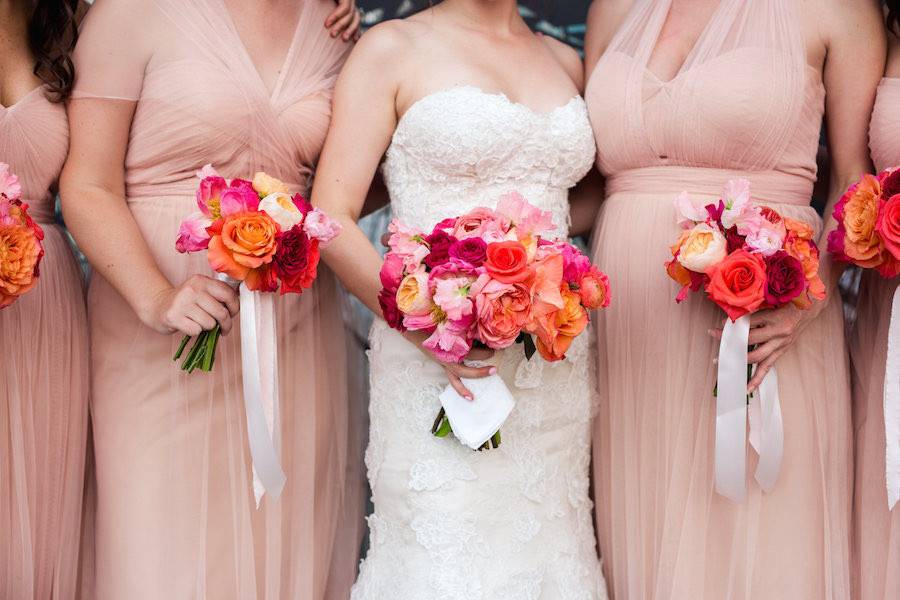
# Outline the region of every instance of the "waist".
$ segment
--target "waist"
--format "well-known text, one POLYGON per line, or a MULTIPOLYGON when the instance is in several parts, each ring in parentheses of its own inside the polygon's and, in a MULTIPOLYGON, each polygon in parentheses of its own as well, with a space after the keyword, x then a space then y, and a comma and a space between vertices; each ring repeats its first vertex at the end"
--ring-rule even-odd
MULTIPOLYGON (((193 177, 189 179, 167 182, 142 182, 130 183, 126 185, 126 198, 129 203, 145 201, 160 198, 194 198, 200 182, 197 178, 193 177)), ((308 184, 285 182, 292 193, 306 194, 308 184)), ((252 179, 254 173, 249 173, 243 178, 252 179)))
POLYGON ((667 200, 674 200, 677 195, 683 191, 693 194, 717 197, 721 195, 725 184, 731 179, 745 179, 749 181, 752 199, 766 203, 806 206, 810 204, 814 182, 805 177, 780 171, 744 171, 702 167, 674 166, 655 166, 627 170, 608 176, 606 185, 607 195, 626 193, 665 195, 667 200))

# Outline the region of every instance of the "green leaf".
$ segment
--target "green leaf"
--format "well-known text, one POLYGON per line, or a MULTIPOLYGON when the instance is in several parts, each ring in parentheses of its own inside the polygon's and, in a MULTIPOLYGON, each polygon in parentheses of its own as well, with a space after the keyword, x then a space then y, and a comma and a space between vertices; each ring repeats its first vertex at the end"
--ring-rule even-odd
POLYGON ((449 420, 445 416, 441 422, 440 426, 438 428, 434 433, 435 437, 443 438, 447 437, 452 431, 452 429, 449 420))
POLYGON ((524 341, 524 350, 527 361, 533 357, 537 350, 535 344, 533 337, 525 333, 523 343, 524 341))

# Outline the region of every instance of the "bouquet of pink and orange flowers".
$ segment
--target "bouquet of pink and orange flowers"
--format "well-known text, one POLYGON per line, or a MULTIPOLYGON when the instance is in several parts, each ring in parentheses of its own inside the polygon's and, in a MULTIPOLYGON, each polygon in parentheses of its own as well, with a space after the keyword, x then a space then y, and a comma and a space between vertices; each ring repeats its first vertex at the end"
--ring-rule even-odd
POLYGON ((0 161, 0 309, 10 306, 21 296, 33 288, 37 283, 39 275, 39 266, 44 254, 42 242, 44 234, 40 226, 32 220, 28 213, 28 205, 21 201, 21 186, 17 177, 10 172, 9 165, 0 161))
POLYGON ((866 174, 844 194, 835 207, 833 215, 839 227, 829 234, 828 249, 838 261, 849 263, 868 269, 875 269, 883 277, 888 279, 900 276, 900 168, 884 170, 877 176, 866 174))
MULTIPOLYGON (((252 182, 241 179, 225 180, 209 164, 196 174, 201 182, 195 196, 199 210, 181 222, 175 249, 183 253, 206 250, 210 267, 225 281, 234 286, 241 284, 253 292, 301 293, 312 285, 316 277, 320 245, 328 244, 340 231, 340 226, 298 194, 292 195, 284 183, 261 172, 256 174, 252 182)), ((212 368, 220 331, 218 327, 198 336, 182 365, 182 369, 190 372, 197 368, 209 372, 212 368)), ((173 359, 178 361, 191 337, 186 335, 173 359)))
POLYGON ((665 264, 668 275, 682 286, 676 298, 680 304, 690 292, 702 291, 728 315, 722 334, 718 362, 718 377, 715 392, 717 407, 715 466, 717 492, 737 501, 743 500, 745 490, 745 447, 748 400, 752 414, 750 439, 760 456, 755 478, 764 490, 771 490, 779 474, 783 447, 783 430, 775 369, 768 372, 756 394, 748 395, 747 384, 753 370, 747 360, 750 325, 748 316, 763 309, 775 309, 792 304, 800 309, 810 309, 813 300, 825 299, 825 287, 818 274, 819 254, 812 227, 805 223, 783 216, 771 208, 754 204, 751 199, 749 181, 733 180, 726 184, 723 197, 717 202, 699 206, 693 204, 685 192, 676 201, 679 223, 683 231, 671 249, 672 259, 665 264))
MULTIPOLYGON (((550 214, 530 205, 521 195, 513 193, 500 198, 496 209, 476 208, 462 216, 441 221, 428 233, 411 228, 395 220, 390 224, 389 250, 380 273, 383 287, 379 299, 387 323, 396 330, 421 330, 430 334, 424 344, 441 362, 460 362, 478 342, 492 349, 506 349, 521 339, 528 357, 536 350, 547 361, 562 360, 575 337, 587 328, 590 311, 608 306, 610 299, 608 279, 573 244, 544 237, 555 228, 550 214)), ((452 430, 442 410, 432 432, 442 437, 452 430)), ((491 440, 495 448, 500 439, 496 434, 491 440)))

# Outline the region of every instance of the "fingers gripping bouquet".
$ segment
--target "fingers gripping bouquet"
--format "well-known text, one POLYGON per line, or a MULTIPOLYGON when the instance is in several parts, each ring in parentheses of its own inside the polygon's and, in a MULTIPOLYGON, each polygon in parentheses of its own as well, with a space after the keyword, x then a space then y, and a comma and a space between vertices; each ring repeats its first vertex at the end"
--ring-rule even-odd
POLYGON ((42 242, 44 234, 40 226, 32 220, 28 213, 28 205, 21 201, 21 188, 18 178, 11 173, 8 165, 0 161, 0 309, 10 306, 21 296, 33 288, 37 283, 39 276, 39 266, 44 254, 42 242))
MULTIPOLYGON (((671 249, 672 258, 665 266, 670 277, 682 286, 676 298, 680 304, 692 292, 702 291, 728 315, 720 346, 718 362, 716 448, 716 488, 719 493, 736 501, 742 500, 745 493, 745 438, 748 399, 747 382, 752 370, 747 364, 749 325, 749 315, 764 309, 776 309, 792 304, 800 309, 811 308, 813 300, 825 299, 825 287, 818 274, 819 252, 813 239, 814 233, 810 225, 783 216, 771 208, 757 205, 751 201, 749 181, 734 180, 727 183, 722 197, 717 203, 695 206, 684 192, 675 202, 682 233, 671 249)), ((761 457, 755 476, 763 489, 771 490, 779 474, 783 447, 783 433, 776 375, 773 369, 764 379, 757 394, 749 395, 751 427, 750 441, 761 457)))
MULTIPOLYGON (((274 292, 299 294, 311 287, 316 277, 320 245, 326 244, 339 234, 341 227, 298 195, 291 196, 285 183, 259 172, 252 181, 234 179, 228 182, 207 164, 198 174, 200 185, 196 195, 199 211, 182 222, 176 244, 179 253, 206 251, 209 264, 222 280, 240 289, 242 378, 249 444, 253 461, 255 499, 258 506, 264 492, 278 497, 286 479, 280 464, 274 434, 278 429, 278 403, 277 338, 274 301, 274 292)), ((189 373, 197 368, 208 372, 212 369, 220 331, 218 326, 198 336, 181 367, 189 373)), ((185 336, 173 360, 179 360, 190 338, 185 336)))
MULTIPOLYGON (((610 298, 608 279, 574 246, 562 240, 550 240, 543 236, 554 230, 551 214, 529 204, 521 195, 513 193, 501 198, 495 210, 479 207, 459 217, 446 219, 437 224, 429 234, 392 221, 389 248, 381 272, 382 289, 379 298, 385 319, 393 329, 423 331, 430 334, 424 344, 440 362, 460 363, 477 343, 499 351, 522 340, 527 358, 537 351, 546 361, 562 361, 574 338, 584 331, 589 321, 588 311, 608 306, 610 298)), ((454 415, 447 415, 449 387, 442 399, 444 407, 435 422, 433 434, 443 437, 454 431, 454 415)), ((497 431, 489 439, 465 440, 463 432, 456 430, 457 436, 473 448, 496 446, 501 442, 497 431)))
MULTIPOLYGON (((882 278, 893 280, 900 276, 900 167, 883 171, 877 176, 866 174, 844 194, 836 206, 833 215, 839 227, 829 235, 828 249, 837 261, 852 264, 864 269, 874 269, 882 278)), ((893 508, 900 499, 900 286, 897 286, 893 295, 889 325, 884 384, 884 398, 886 449, 886 481, 889 509, 893 508)))

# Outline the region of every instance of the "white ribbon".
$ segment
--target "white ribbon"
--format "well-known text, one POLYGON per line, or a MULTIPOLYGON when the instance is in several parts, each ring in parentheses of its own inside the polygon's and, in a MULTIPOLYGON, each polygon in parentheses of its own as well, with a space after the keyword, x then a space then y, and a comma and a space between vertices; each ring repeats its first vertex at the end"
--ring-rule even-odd
POLYGON ((884 398, 883 402, 885 429, 885 469, 888 504, 888 509, 892 510, 900 498, 900 285, 895 290, 893 297, 888 335, 888 340, 884 382, 884 398))
POLYGON ((764 491, 771 492, 779 476, 783 457, 784 439, 783 422, 779 396, 777 372, 773 367, 763 379, 757 391, 751 396, 750 407, 750 443, 760 456, 754 476, 757 482, 764 491))
POLYGON ((736 502, 742 502, 745 498, 747 400, 747 361, 749 332, 750 328, 748 315, 734 321, 726 320, 721 340, 718 361, 718 375, 716 409, 715 488, 718 493, 736 502))
POLYGON ((242 284, 240 290, 241 316, 241 342, 243 387, 248 436, 254 473, 253 486, 257 509, 260 504, 262 496, 267 493, 274 499, 278 498, 287 479, 281 467, 277 448, 279 441, 277 342, 274 301, 273 294, 250 291, 242 284))

